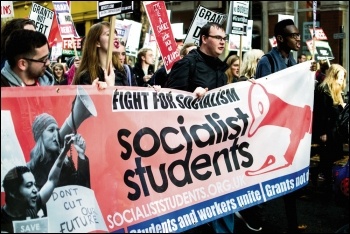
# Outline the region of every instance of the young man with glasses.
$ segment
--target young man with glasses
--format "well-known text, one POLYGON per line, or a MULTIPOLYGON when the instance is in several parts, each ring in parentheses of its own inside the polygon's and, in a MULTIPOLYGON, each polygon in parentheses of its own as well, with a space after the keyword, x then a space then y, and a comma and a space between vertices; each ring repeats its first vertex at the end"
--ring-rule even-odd
MULTIPOLYGON (((200 33, 199 48, 191 50, 185 57, 177 61, 173 66, 168 76, 168 79, 165 85, 166 88, 172 88, 192 92, 196 90, 211 90, 223 86, 227 84, 227 77, 225 73, 228 65, 218 58, 224 51, 225 48, 226 38, 225 30, 222 25, 210 21, 201 28, 200 33), (193 64, 195 62, 194 72, 191 72, 193 64)), ((206 92, 199 92, 201 93, 195 92, 198 96, 202 96, 206 92)))
MULTIPOLYGON (((218 57, 224 52, 226 40, 225 30, 222 25, 213 22, 209 22, 202 27, 200 31, 200 38, 199 42, 200 46, 196 49, 192 49, 188 54, 174 64, 168 76, 168 79, 165 85, 166 88, 170 88, 193 92, 200 98, 204 95, 207 90, 211 90, 223 86, 227 84, 227 77, 225 73, 228 66, 225 62, 221 61, 218 57)), ((234 215, 233 213, 222 218, 215 220, 210 223, 213 230, 208 230, 208 232, 213 231, 217 233, 233 233, 234 229, 234 215)))
POLYGON ((40 32, 23 29, 13 31, 6 42, 5 47, 6 60, 5 65, 1 71, 1 87, 48 86, 55 85, 56 83, 51 72, 47 69, 50 63, 49 45, 46 36, 40 32))
MULTIPOLYGON (((262 56, 257 66, 256 79, 261 78, 289 67, 297 64, 290 50, 298 51, 301 47, 300 42, 300 34, 298 29, 294 24, 293 20, 289 19, 284 20, 280 21, 275 25, 274 31, 274 35, 276 39, 277 43, 277 47, 273 47, 270 52, 268 52, 269 55, 262 56)), ((283 196, 288 226, 288 233, 298 233, 306 229, 308 227, 305 225, 298 225, 297 213, 296 200, 298 190, 290 193, 283 196)), ((313 70, 314 68, 312 63, 310 69, 313 70)))

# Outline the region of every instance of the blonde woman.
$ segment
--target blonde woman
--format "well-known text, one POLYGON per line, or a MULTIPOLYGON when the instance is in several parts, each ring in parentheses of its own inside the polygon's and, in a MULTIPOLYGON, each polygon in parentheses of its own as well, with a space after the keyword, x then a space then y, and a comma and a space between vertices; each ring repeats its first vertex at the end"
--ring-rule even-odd
POLYGON ((228 79, 227 80, 227 84, 237 82, 239 77, 239 67, 240 65, 239 56, 235 55, 232 55, 228 57, 226 62, 228 66, 229 66, 225 72, 226 75, 228 79))
POLYGON ((341 111, 345 105, 342 94, 346 87, 346 82, 347 72, 344 67, 338 64, 332 64, 326 73, 325 79, 323 81, 315 90, 312 134, 313 142, 319 144, 321 148, 320 153, 320 161, 319 168, 323 174, 325 180, 324 182, 325 188, 331 190, 332 172, 332 167, 334 162, 342 158, 343 158, 343 142, 336 136, 335 131, 336 121, 341 111))
POLYGON ((242 64, 240 70, 240 74, 241 78, 243 76, 247 78, 248 79, 255 78, 255 76, 257 65, 261 58, 265 53, 262 50, 258 49, 253 49, 248 51, 243 55, 243 59, 242 64))

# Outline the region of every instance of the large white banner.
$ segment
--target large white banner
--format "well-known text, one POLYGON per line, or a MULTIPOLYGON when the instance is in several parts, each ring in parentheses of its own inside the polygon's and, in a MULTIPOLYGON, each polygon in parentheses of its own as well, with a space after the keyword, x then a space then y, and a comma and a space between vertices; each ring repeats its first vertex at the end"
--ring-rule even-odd
MULTIPOLYGON (((86 144, 85 156, 90 163, 84 167, 90 174, 83 179, 91 186, 82 188, 81 185, 63 186, 55 189, 48 203, 48 222, 35 222, 34 227, 48 227, 48 232, 111 232, 115 233, 182 232, 236 212, 271 200, 302 188, 308 184, 310 159, 314 89, 314 73, 309 70, 311 63, 304 62, 254 81, 241 81, 208 91, 202 99, 197 99, 193 93, 172 89, 163 88, 157 92, 153 88, 121 86, 98 90, 92 85, 72 86, 28 87, 18 92, 18 88, 1 88, 1 110, 7 112, 6 122, 1 120, 2 134, 5 125, 10 126, 12 120, 16 135, 5 140, 17 148, 17 138, 27 163, 30 159, 30 153, 35 144, 32 131, 32 122, 38 114, 47 113, 57 120, 60 134, 78 132, 86 144)), ((79 156, 73 146, 70 155, 75 161, 79 156)), ((2 163, 8 163, 7 168, 14 166, 12 161, 5 160, 2 150, 2 163)), ((70 176, 70 170, 60 172, 70 176)), ((6 134, 15 134, 9 128, 6 134)), ((1 202, 5 201, 3 192, 1 202)))

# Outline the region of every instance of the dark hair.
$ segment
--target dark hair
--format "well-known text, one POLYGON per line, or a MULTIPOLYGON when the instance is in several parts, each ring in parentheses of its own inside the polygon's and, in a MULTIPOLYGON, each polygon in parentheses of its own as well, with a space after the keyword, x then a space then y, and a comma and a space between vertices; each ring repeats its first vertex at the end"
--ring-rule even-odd
POLYGON ((221 30, 225 31, 225 28, 220 24, 213 22, 209 22, 207 23, 201 28, 199 33, 200 35, 199 46, 201 46, 202 42, 202 38, 203 34, 204 36, 208 36, 210 31, 211 27, 215 27, 219 29, 223 29, 221 30))
POLYGON ((35 23, 34 21, 30 19, 20 18, 16 18, 9 21, 8 21, 2 26, 1 31, 1 59, 2 61, 5 57, 5 46, 6 40, 14 30, 21 29, 25 29, 23 28, 27 25, 33 25, 34 29, 35 27, 35 23))
POLYGON ((17 166, 8 171, 3 180, 3 186, 5 193, 5 202, 8 203, 11 198, 10 194, 18 194, 19 192, 19 188, 23 182, 23 174, 30 172, 31 172, 29 168, 26 166, 17 166))
POLYGON ((301 59, 302 56, 305 56, 306 58, 306 54, 303 53, 297 56, 299 57, 296 58, 301 59))
POLYGON ((11 68, 15 66, 16 62, 22 57, 30 57, 35 55, 36 53, 35 49, 47 45, 49 49, 48 41, 46 37, 43 33, 36 31, 29 30, 23 29, 13 31, 6 41, 5 48, 5 54, 11 67, 11 68))
POLYGON ((277 37, 279 35, 284 35, 285 33, 285 29, 286 27, 291 25, 295 25, 293 20, 289 19, 284 19, 286 20, 282 20, 277 23, 274 28, 274 36, 277 37))

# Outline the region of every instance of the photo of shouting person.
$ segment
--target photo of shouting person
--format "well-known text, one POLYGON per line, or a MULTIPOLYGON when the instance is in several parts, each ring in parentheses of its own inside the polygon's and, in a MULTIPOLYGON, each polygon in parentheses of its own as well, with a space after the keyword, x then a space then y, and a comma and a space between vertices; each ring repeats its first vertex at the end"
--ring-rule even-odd
POLYGON ((62 167, 63 167, 66 155, 70 148, 71 144, 74 140, 73 134, 70 134, 65 137, 64 146, 50 168, 47 179, 39 191, 36 185, 36 181, 32 172, 27 166, 17 166, 8 171, 3 180, 3 186, 5 193, 5 205, 1 207, 1 232, 14 233, 13 221, 17 221, 30 219, 39 218, 38 213, 45 205, 58 183, 62 167))
MULTIPOLYGON (((51 115, 44 113, 37 116, 34 121, 32 127, 33 136, 36 143, 30 154, 30 160, 27 165, 32 172, 34 176, 38 189, 41 190, 48 178, 50 170, 57 158, 61 150, 60 143, 60 137, 59 128, 56 120, 51 115)), ((65 157, 63 162, 62 169, 57 185, 59 187, 69 185, 78 185, 90 188, 90 177, 89 158, 85 155, 86 145, 85 140, 81 135, 77 133, 74 138, 75 138, 73 145, 78 155, 77 162, 77 169, 75 166, 72 155, 65 157)), ((44 208, 45 216, 47 211, 44 208)))

